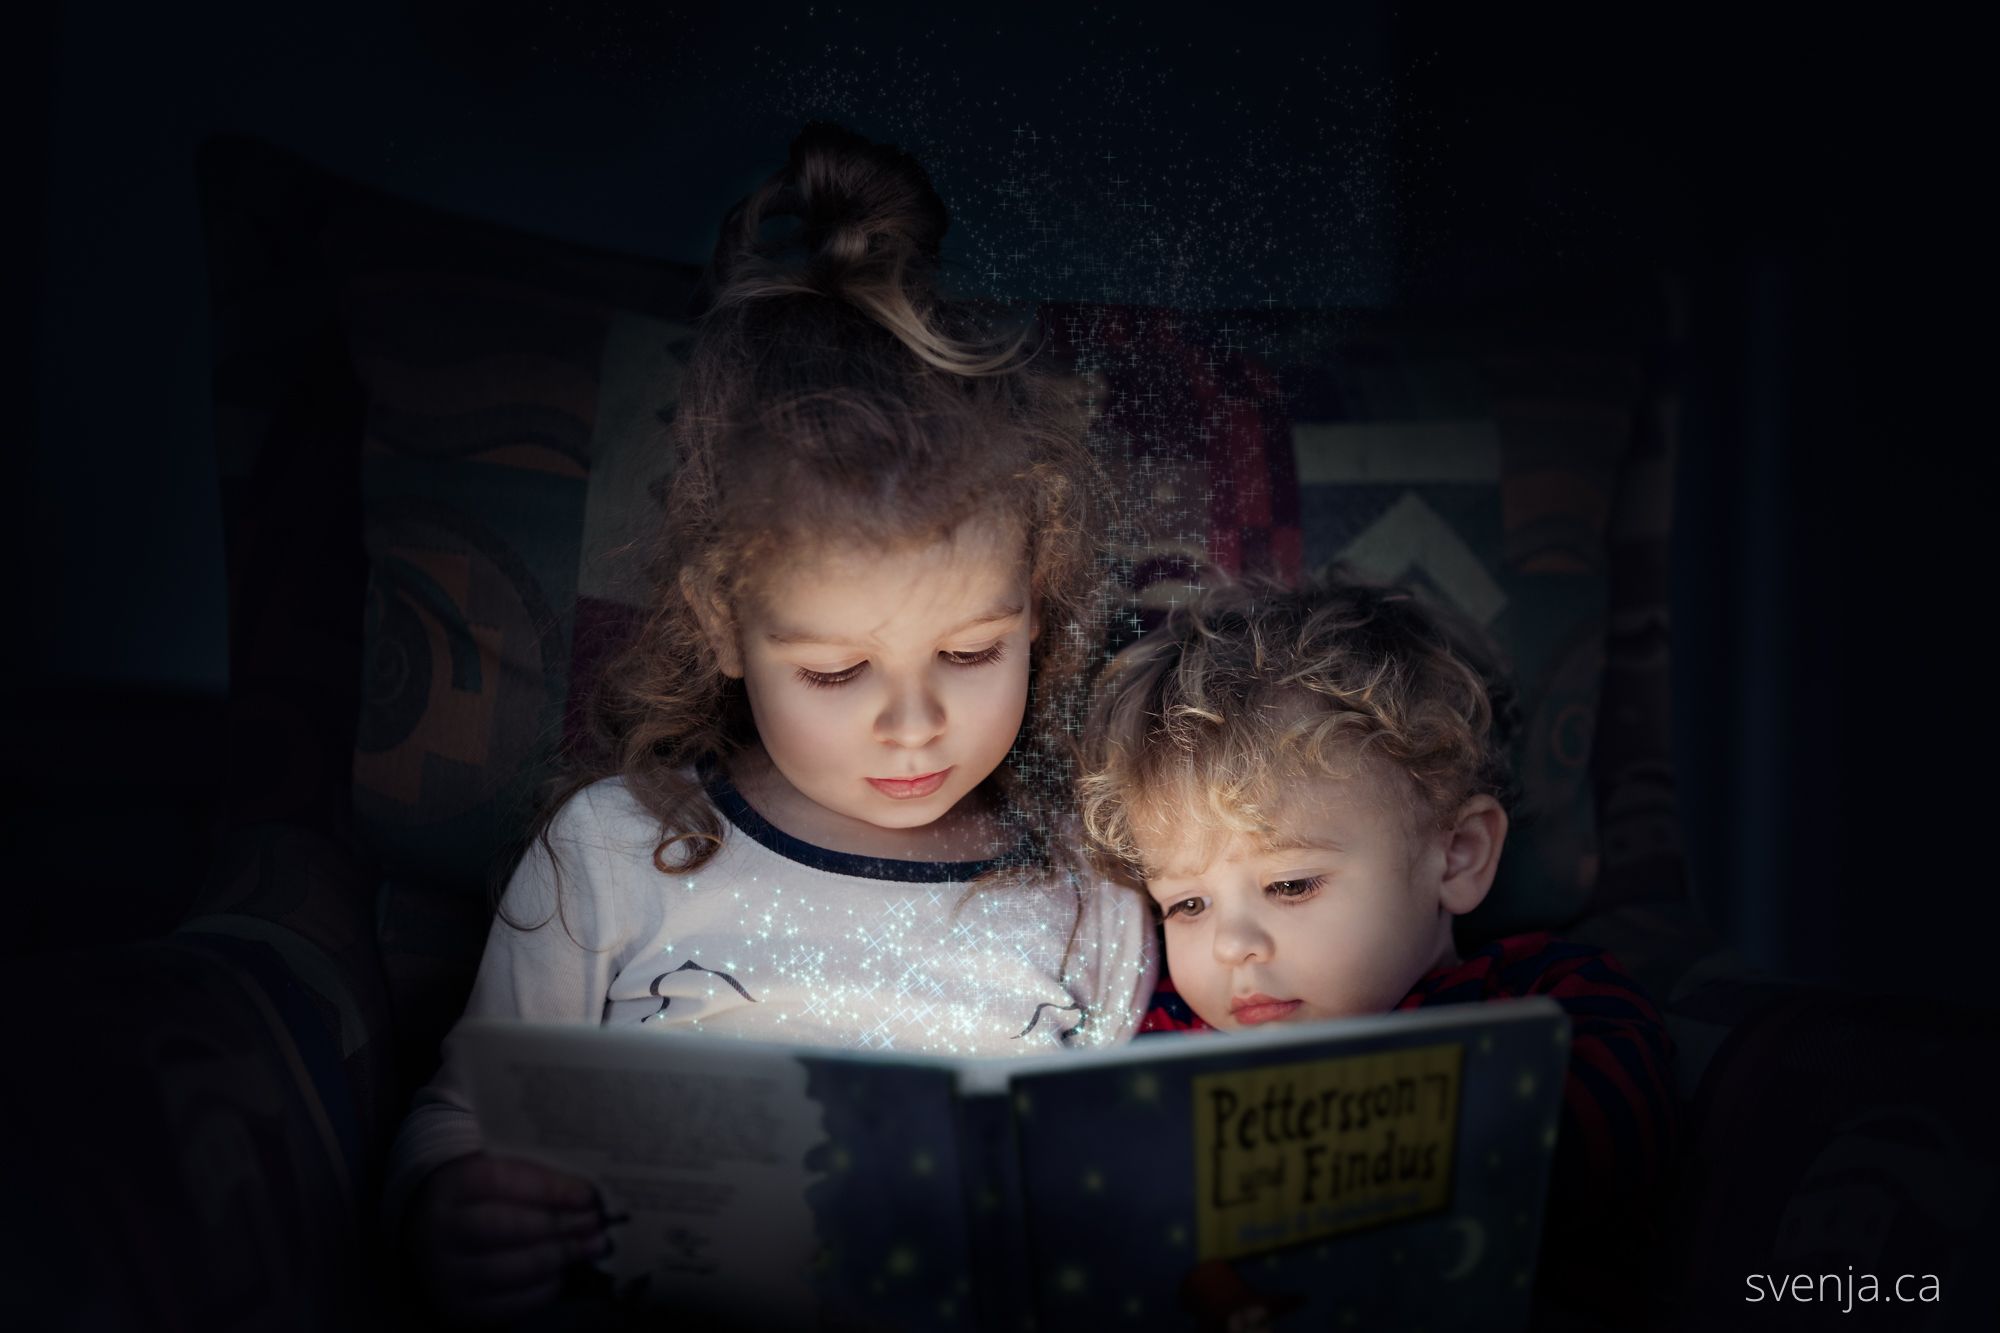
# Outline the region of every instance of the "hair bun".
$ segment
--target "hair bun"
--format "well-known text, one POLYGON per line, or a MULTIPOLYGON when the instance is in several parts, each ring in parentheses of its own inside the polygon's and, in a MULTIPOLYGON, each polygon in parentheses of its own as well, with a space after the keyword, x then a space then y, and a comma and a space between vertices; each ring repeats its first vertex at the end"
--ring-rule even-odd
MULTIPOLYGON (((1028 330, 1001 337, 968 331, 943 311, 936 276, 949 213, 924 169, 913 157, 892 145, 876 144, 834 123, 810 122, 791 144, 788 163, 731 210, 693 303, 692 315, 705 319, 733 309, 741 320, 780 323, 788 319, 819 319, 810 309, 829 300, 871 321, 933 368, 964 376, 984 376, 1013 367, 1028 330), (796 218, 798 226, 767 232, 767 222, 796 218)), ((829 326, 805 338, 821 342, 849 336, 829 326)))
POLYGON ((856 286, 899 285, 910 268, 935 267, 950 215, 919 162, 898 148, 874 143, 838 125, 814 121, 791 144, 788 163, 732 209, 725 221, 697 309, 794 285, 833 295, 853 296, 856 286), (768 222, 794 218, 800 225, 775 233, 767 232, 768 222))
POLYGON ((788 165, 783 175, 804 230, 801 239, 813 257, 844 265, 861 265, 872 253, 887 258, 898 252, 936 262, 950 214, 919 162, 893 145, 876 144, 840 126, 824 122, 808 124, 791 144, 788 165))

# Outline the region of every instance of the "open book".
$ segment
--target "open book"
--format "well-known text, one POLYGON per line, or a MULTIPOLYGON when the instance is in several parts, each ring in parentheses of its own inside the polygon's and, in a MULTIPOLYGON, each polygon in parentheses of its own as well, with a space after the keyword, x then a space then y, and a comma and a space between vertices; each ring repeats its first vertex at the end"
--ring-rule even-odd
POLYGON ((656 1303, 720 1327, 917 1329, 1222 1328, 1524 1328, 1568 1050, 1569 1022, 1554 1002, 1538 997, 1225 1034, 1148 1038, 1120 1048, 1063 1052, 1015 1061, 969 1061, 755 1044, 677 1032, 480 1021, 463 1030, 476 1108, 491 1151, 541 1160, 596 1181, 613 1218, 617 1252, 600 1266, 615 1304, 656 1303))

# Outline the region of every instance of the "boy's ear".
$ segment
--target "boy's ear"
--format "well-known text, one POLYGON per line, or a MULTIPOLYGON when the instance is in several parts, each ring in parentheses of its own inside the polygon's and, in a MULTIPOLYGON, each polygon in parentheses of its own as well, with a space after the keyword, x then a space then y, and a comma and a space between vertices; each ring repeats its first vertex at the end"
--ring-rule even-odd
POLYGON ((1042 626, 1042 603, 1039 594, 1030 592, 1028 611, 1030 629, 1029 638, 1031 644, 1038 639, 1042 626))
POLYGON ((690 571, 684 570, 679 577, 682 594, 696 617, 703 635, 715 657, 719 668, 726 677, 741 679, 745 672, 733 618, 720 600, 699 584, 690 571))
POLYGON ((1459 809, 1454 823, 1445 835, 1443 872, 1440 887, 1440 902, 1452 915, 1461 915, 1480 905, 1494 882, 1510 820, 1505 810, 1493 796, 1482 794, 1471 797, 1459 809))

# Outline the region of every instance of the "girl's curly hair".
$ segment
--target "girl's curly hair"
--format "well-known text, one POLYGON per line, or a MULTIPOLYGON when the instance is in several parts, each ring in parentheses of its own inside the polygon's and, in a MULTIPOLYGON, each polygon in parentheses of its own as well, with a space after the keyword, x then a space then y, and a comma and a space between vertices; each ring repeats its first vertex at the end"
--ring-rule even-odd
POLYGON ((726 758, 755 739, 742 682, 724 675, 705 637, 696 607, 734 608, 758 583, 830 540, 891 548, 942 539, 970 517, 999 517, 1020 535, 1039 614, 1027 715, 1009 757, 986 783, 1016 850, 1003 864, 1011 872, 1050 872, 1074 858, 1050 832, 1074 807, 1075 745, 1103 621, 1105 488, 1069 384, 1032 361, 1025 330, 1007 336, 976 311, 947 303, 937 290, 940 244, 949 216, 923 169, 907 154, 828 124, 809 125, 791 145, 789 163, 730 211, 702 286, 703 311, 670 434, 676 466, 645 556, 648 609, 635 640, 609 663, 590 697, 588 741, 568 751, 528 836, 556 859, 549 826, 572 795, 614 774, 661 823, 653 860, 660 872, 684 874, 705 865, 720 848, 725 829, 694 770, 726 758))

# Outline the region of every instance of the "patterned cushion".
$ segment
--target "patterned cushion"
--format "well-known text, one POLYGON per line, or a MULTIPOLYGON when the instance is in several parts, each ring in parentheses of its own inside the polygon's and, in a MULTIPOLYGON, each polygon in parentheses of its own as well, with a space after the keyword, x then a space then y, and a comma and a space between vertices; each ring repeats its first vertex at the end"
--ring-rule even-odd
POLYGON ((571 668, 575 648, 592 667, 629 617, 604 561, 580 559, 632 535, 665 466, 662 415, 671 409, 686 329, 676 323, 696 275, 688 268, 606 256, 386 205, 342 216, 326 237, 347 343, 369 401, 359 447, 369 580, 364 610, 363 696, 352 764, 355 818, 385 869, 384 948, 421 1044, 409 1056, 420 1065, 460 1004, 483 933, 488 889, 529 818, 535 788, 589 675, 571 668))
POLYGON ((1641 381, 1630 342, 1577 343, 1530 329, 1407 328, 1385 323, 1352 331, 1296 381, 1294 432, 1309 567, 1340 558, 1371 572, 1428 585, 1493 634, 1507 655, 1521 691, 1524 731, 1516 756, 1527 818, 1509 843, 1494 894, 1464 924, 1473 933, 1504 934, 1537 925, 1560 925, 1581 914, 1595 882, 1599 855, 1590 764, 1603 672, 1607 588, 1606 531, 1621 467, 1631 443, 1641 381))
POLYGON ((1045 321, 1083 376, 1118 474, 1137 505, 1127 551, 1142 621, 1158 614, 1205 559, 1231 572, 1257 568, 1285 576, 1340 560, 1377 575, 1419 582, 1493 633, 1521 685, 1525 728, 1516 756, 1526 798, 1492 896, 1461 924, 1470 941, 1576 921, 1589 906, 1682 894, 1665 719, 1665 546, 1671 439, 1654 423, 1646 369, 1650 312, 1613 306, 1576 321, 1497 325, 1453 318, 1327 316, 1295 311, 1217 314, 1096 308, 1057 308, 1045 321), (1617 888, 1593 904, 1593 890, 1608 859, 1617 888), (1616 678, 1607 693, 1607 636, 1614 631, 1616 678))
POLYGON ((589 673, 572 671, 572 647, 592 667, 631 619, 605 563, 578 560, 627 536, 656 491, 664 413, 671 409, 692 268, 595 252, 440 215, 355 186, 264 144, 221 138, 204 149, 202 173, 218 308, 218 435, 230 521, 238 684, 264 681, 231 764, 250 816, 287 818, 351 838, 376 889, 352 903, 374 921, 397 1013, 402 1086, 427 1075, 470 981, 491 909, 487 888, 525 822, 533 787, 589 673))
POLYGON ((370 402, 362 445, 363 502, 370 573, 365 615, 364 693, 354 759, 355 810, 391 875, 469 890, 482 883, 494 853, 523 821, 531 788, 560 732, 570 678, 571 608, 585 589, 578 554, 600 540, 589 528, 618 525, 646 502, 649 491, 618 468, 592 466, 624 446, 628 471, 662 459, 660 412, 672 402, 669 369, 682 331, 665 317, 684 303, 687 274, 620 260, 588 265, 506 246, 470 246, 458 235, 433 238, 404 219, 369 216, 335 236, 345 329, 370 402))

